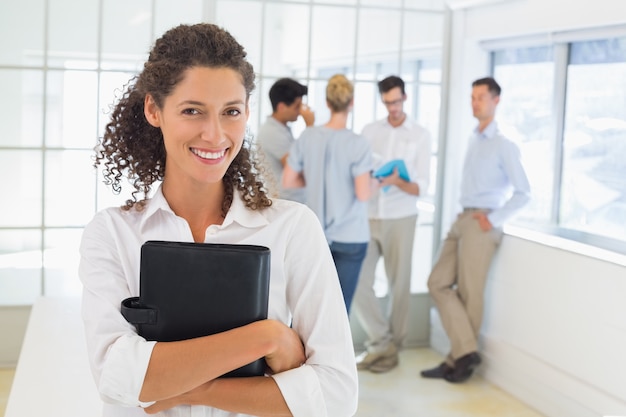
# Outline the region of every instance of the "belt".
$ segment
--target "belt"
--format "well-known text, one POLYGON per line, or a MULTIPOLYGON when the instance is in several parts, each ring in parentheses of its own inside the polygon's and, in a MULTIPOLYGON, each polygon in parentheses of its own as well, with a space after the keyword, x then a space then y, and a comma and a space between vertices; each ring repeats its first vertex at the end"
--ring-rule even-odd
POLYGON ((477 211, 484 212, 491 212, 492 210, 493 209, 486 208, 468 207, 464 207, 463 210, 463 212, 473 212, 477 211))

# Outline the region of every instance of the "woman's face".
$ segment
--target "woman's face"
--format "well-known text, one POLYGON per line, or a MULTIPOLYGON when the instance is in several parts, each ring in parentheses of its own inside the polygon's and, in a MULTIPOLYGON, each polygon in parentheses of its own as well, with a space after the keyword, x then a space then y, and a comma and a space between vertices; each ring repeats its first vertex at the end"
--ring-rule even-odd
POLYGON ((242 147, 249 111, 246 92, 239 73, 229 68, 192 67, 186 71, 184 77, 165 100, 160 110, 150 95, 145 98, 145 115, 150 124, 162 130, 166 154, 166 166, 164 182, 175 180, 178 184, 190 182, 193 186, 220 183, 227 169, 242 147))

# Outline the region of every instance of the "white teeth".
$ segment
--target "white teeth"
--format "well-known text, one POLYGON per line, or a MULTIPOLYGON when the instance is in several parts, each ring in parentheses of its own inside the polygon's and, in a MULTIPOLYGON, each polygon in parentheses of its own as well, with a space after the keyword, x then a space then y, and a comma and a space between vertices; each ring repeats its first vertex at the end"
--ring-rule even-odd
POLYGON ((193 153, 198 156, 205 159, 218 159, 224 156, 226 150, 223 150, 219 152, 206 152, 193 148, 191 148, 192 153, 193 153))

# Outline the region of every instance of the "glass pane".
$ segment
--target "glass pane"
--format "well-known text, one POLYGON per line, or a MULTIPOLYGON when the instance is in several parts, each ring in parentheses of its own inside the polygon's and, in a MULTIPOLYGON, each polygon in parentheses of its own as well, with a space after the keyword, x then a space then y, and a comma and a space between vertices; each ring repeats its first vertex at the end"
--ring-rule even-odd
MULTIPOLYGON (((377 81, 379 81, 386 77, 390 75, 399 75, 399 59, 389 59, 382 62, 378 62, 376 68, 377 66, 377 72, 378 74, 377 81)), ((381 105, 384 110, 384 108, 381 101, 381 105)), ((386 109, 385 112, 386 115, 386 109)))
POLYGON ((354 8, 331 7, 314 7, 313 15, 311 62, 312 72, 311 77, 327 78, 336 73, 352 74, 353 69, 356 22, 356 12, 354 8))
POLYGON ((79 0, 49 0, 48 66, 81 69, 97 69, 97 56, 98 3, 79 0))
POLYGON ((79 253, 79 246, 82 234, 82 229, 54 229, 45 232, 45 242, 46 248, 44 252, 44 295, 49 296, 79 296, 82 291, 82 285, 78 277, 79 253))
POLYGON ((193 24, 202 22, 203 10, 203 0, 178 0, 174 2, 170 0, 155 0, 155 30, 156 38, 160 37, 164 32, 180 24, 193 24))
MULTIPOLYGON (((252 132, 255 137, 258 132, 258 127, 265 122, 267 117, 269 117, 272 113, 272 109, 271 104, 269 98, 269 90, 273 84, 276 80, 276 78, 262 78, 257 80, 257 90, 256 88, 257 96, 256 101, 257 103, 256 108, 259 115, 259 123, 255 124, 249 123, 251 127, 252 132)), ((298 80, 299 82, 303 81, 298 80)))
POLYGON ((520 214, 518 220, 532 222, 536 224, 546 224, 550 221, 553 196, 554 166, 554 135, 555 129, 553 124, 554 64, 552 58, 552 49, 547 47, 505 50, 496 52, 494 56, 494 76, 502 88, 502 97, 498 106, 497 115, 500 130, 509 138, 519 145, 525 169, 531 186, 532 198, 530 203, 520 214))
POLYGON ((403 79, 405 83, 415 83, 419 78, 419 73, 421 65, 421 62, 417 60, 413 60, 411 61, 404 61, 402 64, 402 72, 398 75, 403 79))
POLYGON ((377 81, 377 72, 376 70, 377 66, 375 62, 371 60, 367 61, 363 59, 359 59, 356 70, 356 79, 362 81, 366 81, 368 80, 373 81, 377 81))
POLYGON ((410 9, 435 10, 439 10, 441 11, 445 10, 445 0, 404 0, 404 4, 405 8, 410 9))
POLYGON ((402 6, 402 0, 360 0, 360 5, 365 6, 380 6, 387 7, 392 8, 390 7, 398 8, 402 6))
POLYGON ((46 144, 51 147, 93 148, 97 130, 97 93, 98 89, 96 72, 74 71, 48 71, 48 79, 46 100, 47 104, 46 129, 46 144))
POLYGON ((126 86, 134 75, 132 72, 103 72, 100 76, 100 90, 98 110, 98 128, 97 133, 99 138, 103 135, 105 126, 110 120, 110 116, 112 109, 125 91, 126 91, 126 86))
POLYGON ((572 45, 571 55, 572 61, 568 68, 563 164, 562 196, 560 211, 560 226, 601 235, 626 241, 626 150, 626 115, 624 111, 626 103, 626 39, 600 42, 584 42, 572 45))
POLYGON ((258 35, 262 32, 262 4, 259 2, 239 1, 233 0, 218 0, 216 3, 216 24, 225 28, 245 49, 248 54, 247 58, 254 67, 255 71, 259 71, 261 59, 261 36, 258 35))
POLYGON ((44 58, 44 44, 45 36, 44 32, 45 26, 44 22, 45 0, 24 0, 22 1, 0 1, 0 37, 3 41, 0 50, 0 65, 33 66, 43 66, 44 58))
MULTIPOLYGON (((134 75, 132 72, 102 72, 100 78, 100 100, 98 117, 99 118, 98 138, 104 134, 105 125, 110 122, 110 116, 112 109, 122 95, 126 90, 126 86, 134 75)), ((118 195, 114 194, 111 188, 104 183, 104 178, 102 174, 103 167, 101 166, 97 169, 95 178, 91 175, 90 179, 96 183, 96 197, 97 203, 96 210, 100 210, 109 207, 123 205, 127 199, 131 199, 131 194, 134 189, 131 184, 124 179, 122 183, 122 192, 118 195)), ((88 158, 90 166, 92 165, 95 152, 90 152, 88 158)), ((156 190, 156 185, 152 188, 156 190)))
MULTIPOLYGON (((259 102, 261 99, 259 94, 258 86, 252 93, 249 102, 250 109, 250 113, 247 124, 248 130, 247 134, 252 135, 252 132, 256 130, 251 128, 258 126, 261 123, 265 121, 265 117, 260 118, 259 106, 259 102)), ((271 105, 270 108, 271 111, 271 105)))
POLYGON ((17 305, 32 304, 41 293, 41 232, 37 230, 0 230, 0 305, 17 305))
POLYGON ((130 2, 126 0, 108 0, 103 2, 102 19, 102 57, 101 68, 106 69, 117 69, 135 71, 140 70, 148 56, 152 41, 151 36, 151 0, 135 0, 130 2))
MULTIPOLYGON (((418 95, 416 103, 417 114, 414 117, 418 123, 427 129, 431 135, 431 148, 433 152, 437 152, 438 143, 439 119, 441 92, 441 87, 438 85, 419 85, 417 92, 418 95)), ((435 178, 431 176, 431 180, 432 182, 435 178)))
POLYGON ((0 112, 3 116, 3 132, 0 136, 0 146, 11 146, 38 147, 42 146, 43 118, 43 71, 33 70, 0 70, 0 108, 0 112))
POLYGON ((268 3, 266 7, 265 16, 265 23, 263 41, 263 67, 259 69, 266 75, 272 75, 277 77, 294 76, 297 70, 306 70, 308 61, 309 29, 309 6, 301 5, 268 3))
POLYGON ((6 150, 0 153, 0 178, 4 179, 0 183, 0 193, 3 202, 0 206, 0 226, 17 227, 40 226, 42 213, 42 160, 40 151, 16 151, 6 150))
POLYGON ((425 58, 434 54, 440 56, 443 42, 444 26, 444 17, 443 13, 430 13, 406 12, 402 14, 404 18, 403 31, 403 38, 402 53, 405 61, 425 58))
POLYGON ((373 83, 357 82, 355 85, 355 96, 353 112, 354 125, 353 130, 358 133, 362 132, 364 126, 376 120, 375 115, 376 102, 380 101, 377 84, 373 83))
POLYGON ((419 74, 419 79, 421 82, 434 83, 441 83, 441 58, 434 58, 432 59, 426 59, 421 61, 420 69, 419 74))
MULTIPOLYGON (((327 79, 335 73, 329 75, 322 80, 313 80, 308 83, 308 105, 312 108, 315 113, 315 124, 320 125, 326 123, 330 117, 330 112, 326 104, 326 93, 327 79)), ((299 134, 292 126, 292 130, 295 137, 298 137, 299 134)))
POLYGON ((428 288, 427 283, 432 267, 432 248, 433 234, 434 212, 431 205, 428 210, 424 210, 420 207, 418 219, 416 227, 413 248, 413 261, 411 270, 412 274, 411 283, 411 293, 428 293, 428 288))
POLYGON ((398 62, 397 57, 399 53, 400 47, 401 22, 402 16, 399 11, 392 11, 377 9, 361 9, 360 15, 359 26, 357 54, 357 60, 359 64, 375 61, 376 62, 385 61, 398 62))
POLYGON ((95 172, 93 168, 92 151, 48 151, 46 155, 45 196, 45 226, 83 226, 92 218, 95 207, 95 172), (81 191, 77 195, 77 190, 81 191))
POLYGON ((313 3, 336 4, 343 5, 352 5, 356 4, 357 0, 313 0, 313 3))

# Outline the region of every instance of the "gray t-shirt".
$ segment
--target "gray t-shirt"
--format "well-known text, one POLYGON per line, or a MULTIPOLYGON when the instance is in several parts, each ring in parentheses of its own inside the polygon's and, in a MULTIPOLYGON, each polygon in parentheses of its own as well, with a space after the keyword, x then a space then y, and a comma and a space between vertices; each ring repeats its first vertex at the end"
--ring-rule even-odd
POLYGON ((306 185, 306 204, 314 211, 321 223, 329 242, 357 243, 368 242, 370 237, 366 202, 359 201, 356 197, 354 182, 357 176, 372 171, 372 160, 370 146, 365 138, 347 129, 337 130, 321 126, 306 128, 292 147, 287 162, 295 171, 303 173, 306 185))
POLYGON ((281 184, 283 168, 281 161, 282 157, 289 152, 292 145, 295 141, 291 131, 288 127, 272 117, 273 116, 269 116, 264 124, 261 126, 257 135, 256 141, 266 166, 270 171, 272 178, 268 185, 271 191, 274 191, 278 197, 299 202, 304 204, 305 196, 304 189, 283 189, 281 184))

